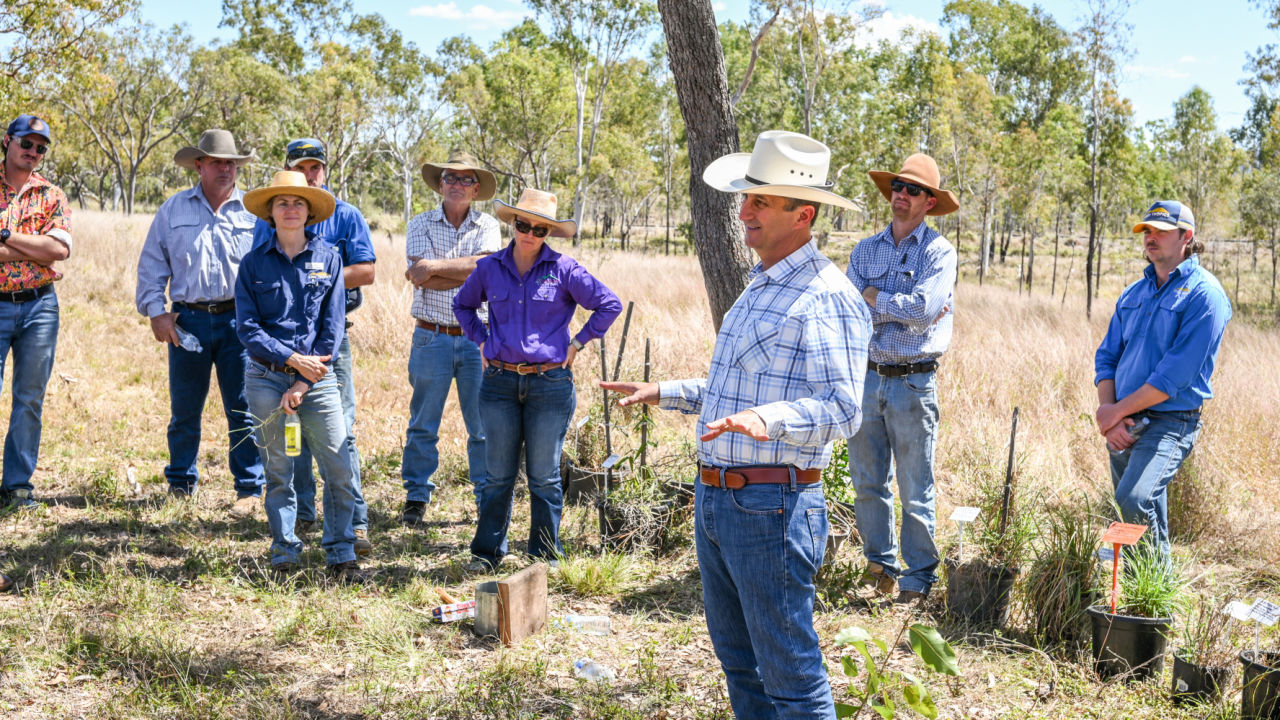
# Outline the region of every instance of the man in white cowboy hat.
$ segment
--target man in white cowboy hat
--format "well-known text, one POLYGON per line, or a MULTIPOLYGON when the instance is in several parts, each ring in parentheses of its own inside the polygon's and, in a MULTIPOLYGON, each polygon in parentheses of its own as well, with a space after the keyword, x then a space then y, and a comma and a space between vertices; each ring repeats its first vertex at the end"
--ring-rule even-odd
POLYGON ((911 155, 898 173, 874 171, 868 175, 891 206, 892 221, 884 231, 858 242, 851 254, 847 274, 870 306, 874 332, 871 340, 864 387, 862 428, 848 443, 848 466, 856 492, 855 511, 868 565, 864 581, 882 594, 892 593, 895 583, 900 591, 893 603, 914 604, 925 598, 936 580, 938 553, 934 537, 935 523, 934 453, 939 416, 935 375, 939 359, 951 342, 953 319, 950 310, 958 260, 953 246, 925 222, 926 216, 946 215, 959 208, 954 194, 940 188, 940 174, 935 160, 924 153, 911 155), (892 479, 896 475, 902 506, 901 554, 907 571, 898 562, 899 544, 895 539, 892 479))
MULTIPOLYGON (((335 211, 327 218, 306 228, 337 249, 343 262, 347 318, 346 329, 352 326, 351 313, 362 304, 363 296, 361 288, 374 282, 376 257, 367 223, 359 210, 345 201, 335 198, 335 211)), ((359 556, 369 556, 373 549, 368 537, 368 511, 360 483, 360 462, 355 433, 356 400, 352 356, 349 335, 345 332, 333 363, 349 434, 348 449, 351 455, 355 509, 353 524, 356 535, 355 550, 359 556)), ((313 138, 298 138, 287 143, 284 168, 303 173, 309 186, 326 190, 327 162, 326 148, 320 140, 313 138)), ((312 453, 304 440, 299 456, 295 460, 294 486, 298 500, 296 530, 305 535, 316 527, 315 484, 312 453)), ((253 247, 272 241, 272 227, 260 218, 254 230, 253 247)))
POLYGON ((262 466, 250 434, 252 424, 244 394, 244 376, 247 354, 236 334, 234 291, 239 262, 250 249, 256 217, 243 206, 243 192, 236 187, 237 171, 251 156, 239 153, 230 131, 213 129, 203 132, 196 146, 184 147, 173 156, 178 165, 195 171, 199 181, 190 189, 172 196, 159 208, 145 240, 137 270, 136 307, 149 320, 155 340, 167 344, 171 416, 168 431, 169 465, 164 469, 172 497, 191 497, 196 491, 199 475, 196 465, 201 433, 201 419, 212 372, 216 371, 228 428, 230 468, 237 497, 231 512, 238 517, 249 516, 260 502, 264 481, 262 466), (166 287, 172 306, 166 309, 166 287))
POLYGON ((1194 213, 1184 202, 1157 200, 1132 231, 1144 233, 1144 250, 1149 263, 1142 277, 1122 291, 1107 332, 1095 354, 1095 382, 1099 404, 1095 416, 1098 430, 1107 442, 1116 503, 1124 521, 1149 526, 1145 539, 1167 558, 1170 552, 1167 487, 1193 447, 1199 431, 1201 406, 1213 395, 1210 383, 1226 325, 1232 316, 1232 307, 1218 279, 1198 263, 1203 244, 1195 238, 1194 213))
POLYGON ((644 402, 699 415, 699 482, 695 495, 696 541, 708 630, 725 673, 733 712, 740 718, 834 718, 834 706, 813 621, 814 577, 822 563, 828 526, 820 473, 830 460, 833 441, 853 435, 861 423, 862 373, 872 327, 866 305, 848 280, 811 243, 811 226, 821 203, 856 209, 855 204, 830 191, 828 147, 804 135, 770 130, 758 136, 753 152, 727 155, 707 166, 702 179, 717 190, 744 194, 739 216, 745 227, 745 242, 760 257, 745 291, 725 317, 714 348, 708 378, 658 383, 602 383, 603 388, 627 394, 620 405, 644 402))
POLYGON ((54 361, 60 322, 60 311, 54 284, 63 277, 54 264, 70 256, 72 242, 69 205, 63 191, 35 171, 51 145, 51 131, 47 122, 33 115, 21 114, 9 124, 2 140, 3 174, 0 191, 0 311, 0 377, 9 371, 12 406, 4 439, 3 480, 0 484, 0 506, 34 508, 32 477, 36 469, 42 431, 42 408, 54 361))
MULTIPOLYGON (((496 191, 496 178, 469 153, 454 148, 445 163, 425 163, 421 172, 428 186, 442 197, 441 207, 416 215, 408 224, 406 277, 415 288, 411 312, 416 322, 409 364, 409 377, 413 390, 401 472, 407 498, 400 518, 407 526, 421 523, 436 486, 431 479, 439 465, 438 434, 449 389, 456 382, 458 401, 468 435, 467 448, 469 475, 477 500, 486 476, 484 436, 478 401, 482 370, 479 348, 465 336, 451 308, 458 289, 473 272, 478 258, 502 249, 498 220, 471 207, 475 202, 491 200, 496 191)), ((481 321, 487 321, 487 310, 480 309, 481 321)))

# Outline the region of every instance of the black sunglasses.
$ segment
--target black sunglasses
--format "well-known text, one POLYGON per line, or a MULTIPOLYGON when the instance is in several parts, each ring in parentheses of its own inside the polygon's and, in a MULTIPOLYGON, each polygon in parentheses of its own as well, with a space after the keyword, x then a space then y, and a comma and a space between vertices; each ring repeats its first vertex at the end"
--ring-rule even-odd
POLYGON ((931 197, 935 195, 928 189, 916 184, 910 183, 895 179, 890 182, 890 187, 893 192, 901 192, 905 191, 910 197, 918 197, 922 192, 931 197))
POLYGON ((29 150, 34 146, 37 153, 42 155, 46 153, 49 146, 46 144, 37 144, 31 140, 23 137, 19 142, 20 147, 25 150, 29 150))
POLYGON ((471 187, 479 182, 477 178, 466 176, 461 176, 450 174, 442 174, 441 179, 442 183, 458 185, 464 187, 471 187))
POLYGON ((514 222, 515 229, 519 233, 529 233, 538 238, 545 238, 549 232, 551 228, 547 226, 534 226, 530 223, 518 218, 514 222))

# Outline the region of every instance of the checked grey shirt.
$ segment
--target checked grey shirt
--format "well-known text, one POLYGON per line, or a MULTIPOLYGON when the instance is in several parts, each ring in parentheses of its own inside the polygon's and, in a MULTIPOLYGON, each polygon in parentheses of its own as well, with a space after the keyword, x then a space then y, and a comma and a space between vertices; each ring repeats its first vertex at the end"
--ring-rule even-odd
MULTIPOLYGON (((413 264, 412 256, 431 260, 454 259, 497 252, 502 246, 499 222, 493 217, 472 208, 460 226, 456 228, 446 219, 442 206, 413 217, 408 226, 406 249, 407 268, 413 264)), ((452 305, 459 288, 440 290, 415 288, 411 314, 418 319, 446 326, 458 326, 459 322, 453 312, 452 305)), ((487 307, 483 304, 478 312, 481 322, 487 321, 487 307)))
POLYGON ((824 468, 830 460, 832 441, 853 436, 862 422, 862 395, 871 325, 867 306, 840 271, 809 242, 765 271, 758 263, 751 273, 748 286, 724 318, 715 346, 707 379, 661 382, 659 407, 700 414, 699 435, 707 423, 752 408, 765 422, 769 441, 758 441, 740 433, 724 433, 709 442, 698 442, 698 460, 714 466, 791 465, 801 469, 824 468))

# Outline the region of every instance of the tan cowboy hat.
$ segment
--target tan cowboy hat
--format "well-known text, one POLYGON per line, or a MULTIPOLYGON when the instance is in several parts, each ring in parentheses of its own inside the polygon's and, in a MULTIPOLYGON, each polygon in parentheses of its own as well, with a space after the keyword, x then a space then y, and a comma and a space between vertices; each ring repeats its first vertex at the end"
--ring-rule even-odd
POLYGON ((450 151, 447 162, 442 164, 426 163, 421 168, 422 175, 428 186, 437 193, 442 194, 440 188, 441 176, 444 170, 467 170, 474 171, 479 182, 479 188, 476 201, 486 201, 492 199, 496 192, 496 179, 493 173, 481 167, 479 161, 471 154, 463 150, 454 148, 450 151))
POLYGON ((228 131, 220 129, 211 129, 202 132, 196 147, 188 146, 181 149, 174 155, 174 162, 180 166, 190 169, 196 169, 195 160, 201 157, 212 157, 222 159, 234 160, 238 166, 244 166, 252 156, 239 154, 232 134, 228 131))
POLYGON ((291 170, 276 171, 270 185, 247 192, 242 200, 246 209, 263 220, 270 220, 271 216, 270 208, 273 198, 280 195, 291 195, 301 197, 308 202, 310 217, 308 225, 325 220, 333 214, 336 204, 333 195, 323 188, 309 187, 303 173, 291 170))
POLYGON ((548 224, 551 228, 549 235, 557 237, 572 238, 577 232, 577 221, 573 219, 561 220, 556 219, 558 203, 555 194, 527 187, 522 192, 516 204, 510 205, 500 200, 495 200, 495 213, 499 221, 506 223, 511 222, 513 218, 519 216, 540 224, 548 224))
POLYGON ((719 158, 708 165, 703 174, 703 180, 712 187, 723 192, 773 195, 838 206, 855 210, 860 209, 858 204, 830 191, 834 183, 827 180, 831 151, 823 144, 803 134, 777 130, 760 133, 751 153, 734 153, 719 158))
POLYGON ((937 201, 934 207, 926 215, 935 216, 946 215, 959 209, 958 201, 954 193, 940 189, 940 174, 936 161, 931 157, 922 153, 916 153, 907 158, 899 172, 871 171, 868 174, 886 200, 891 200, 892 195, 890 184, 895 178, 930 189, 937 201))

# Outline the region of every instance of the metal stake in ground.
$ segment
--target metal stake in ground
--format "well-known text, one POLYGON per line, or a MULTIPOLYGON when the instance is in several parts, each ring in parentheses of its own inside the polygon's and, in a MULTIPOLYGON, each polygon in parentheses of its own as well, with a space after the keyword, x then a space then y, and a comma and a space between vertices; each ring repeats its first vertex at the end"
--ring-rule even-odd
MULTIPOLYGON (((646 403, 641 403, 642 420, 640 436, 641 449, 640 468, 647 468, 647 448, 649 417, 649 405, 646 403)), ((643 381, 647 384, 650 380, 650 339, 646 338, 645 343, 645 347, 643 373, 643 381)))
MULTIPOLYGON (((627 340, 634 305, 634 301, 629 301, 628 304, 621 336, 620 343, 615 363, 612 380, 616 382, 620 373, 620 368, 627 340)), ((604 380, 610 380, 607 376, 604 380)))
POLYGON ((1013 411, 1007 468, 1004 486, 999 528, 1001 539, 1005 534, 1007 526, 1009 507, 1011 502, 1013 479, 1013 469, 1015 454, 1015 447, 1019 408, 1015 407, 1013 411))

